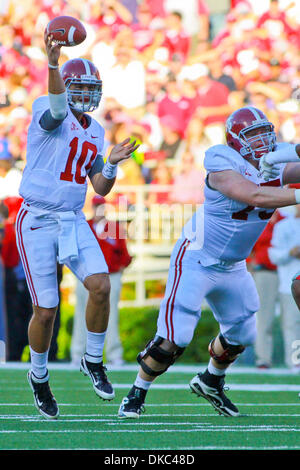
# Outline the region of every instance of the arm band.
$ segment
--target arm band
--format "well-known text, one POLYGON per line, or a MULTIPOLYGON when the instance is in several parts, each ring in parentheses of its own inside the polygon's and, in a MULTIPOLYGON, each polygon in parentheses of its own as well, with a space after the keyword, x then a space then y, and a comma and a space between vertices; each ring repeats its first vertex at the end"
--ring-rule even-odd
POLYGON ((117 164, 111 164, 108 159, 107 160, 102 170, 102 174, 105 178, 110 179, 112 179, 116 177, 117 173, 117 164))
POLYGON ((65 118, 67 114, 67 93, 65 90, 65 92, 58 94, 56 94, 48 93, 50 106, 50 111, 53 118, 57 120, 61 120, 65 118))
POLYGON ((40 125, 44 130, 51 131, 55 129, 60 126, 64 119, 62 119, 58 120, 53 118, 51 114, 50 109, 47 109, 43 114, 40 119, 39 123, 40 125))
POLYGON ((296 162, 300 162, 300 158, 296 151, 296 145, 290 145, 289 147, 272 152, 271 152, 267 155, 265 159, 268 164, 272 165, 277 163, 296 162))

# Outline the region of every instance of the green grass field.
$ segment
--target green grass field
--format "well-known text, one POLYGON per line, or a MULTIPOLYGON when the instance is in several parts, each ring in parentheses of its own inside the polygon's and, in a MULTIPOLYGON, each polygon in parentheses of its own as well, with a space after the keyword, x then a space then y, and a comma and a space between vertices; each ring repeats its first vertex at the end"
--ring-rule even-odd
POLYGON ((138 420, 120 420, 117 415, 119 405, 135 378, 137 369, 135 366, 109 371, 108 375, 115 387, 116 397, 113 402, 104 402, 97 397, 88 378, 83 376, 80 372, 69 367, 50 368, 50 385, 60 407, 60 416, 58 420, 48 421, 42 418, 33 405, 33 397, 26 378, 28 364, 23 368, 12 368, 7 364, 0 367, 0 450, 16 449, 21 450, 62 450, 81 449, 130 450, 136 449, 153 450, 207 450, 211 449, 224 450, 243 450, 250 449, 287 450, 300 449, 300 375, 287 374, 284 370, 258 374, 255 369, 240 370, 237 366, 228 373, 226 384, 230 387, 228 395, 240 409, 241 416, 237 418, 228 418, 218 415, 206 401, 191 394, 188 384, 197 371, 196 367, 175 366, 157 380, 148 394, 145 414, 138 420))

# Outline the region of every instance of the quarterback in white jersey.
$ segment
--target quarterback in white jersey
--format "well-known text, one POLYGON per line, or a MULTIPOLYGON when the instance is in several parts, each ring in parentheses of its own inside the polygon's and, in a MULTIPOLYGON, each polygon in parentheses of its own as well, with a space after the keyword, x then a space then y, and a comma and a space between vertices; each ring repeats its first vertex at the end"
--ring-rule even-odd
POLYGON ((197 374, 190 382, 190 390, 209 401, 220 414, 227 416, 239 416, 239 411, 224 393, 224 381, 226 369, 244 351, 245 347, 254 343, 256 334, 255 314, 259 307, 259 299, 253 279, 246 267, 246 260, 259 236, 276 208, 300 203, 300 190, 281 187, 290 183, 300 182, 300 146, 277 143, 273 125, 261 110, 248 106, 231 113, 226 123, 226 145, 211 146, 205 154, 204 165, 207 172, 204 203, 182 230, 182 236, 177 242, 172 253, 165 295, 160 307, 156 335, 138 356, 140 367, 135 383, 120 405, 119 418, 138 418, 144 409, 144 401, 148 390, 155 377, 165 372, 184 351, 192 339, 196 327, 201 315, 201 307, 205 297, 220 327, 220 333, 207 346, 211 357, 206 372, 197 374), (270 155, 275 158, 270 162, 270 155))
MULTIPOLYGON (((102 170, 104 164, 102 152, 104 141, 104 130, 99 123, 86 114, 85 118, 89 124, 86 129, 78 122, 67 102, 67 115, 60 125, 50 132, 42 127, 41 119, 45 112, 50 109, 49 96, 43 96, 34 101, 32 108, 32 120, 28 130, 28 139, 26 163, 20 188, 20 194, 26 202, 42 209, 58 211, 72 211, 81 210, 85 202, 87 187, 87 177, 94 173, 96 168, 98 172, 102 170)), ((80 63, 84 66, 85 60, 80 59, 80 63)))
POLYGON ((28 380, 34 395, 34 402, 39 412, 47 419, 57 418, 59 414, 58 406, 49 386, 48 354, 58 302, 57 263, 64 264, 82 281, 89 292, 86 314, 87 335, 86 340, 86 352, 81 361, 80 370, 91 379, 95 391, 103 400, 111 400, 114 396, 114 390, 106 375, 102 357, 105 336, 109 315, 109 298, 110 284, 107 266, 101 250, 82 212, 86 196, 88 176, 96 193, 105 196, 111 189, 115 181, 118 163, 128 158, 137 147, 129 138, 114 146, 104 164, 103 155, 104 129, 86 113, 98 107, 102 94, 102 83, 99 72, 92 62, 85 59, 72 59, 66 62, 59 71, 58 63, 61 46, 55 43, 50 36, 44 35, 49 68, 48 96, 40 97, 33 103, 32 120, 28 132, 27 161, 19 191, 24 200, 16 221, 17 243, 33 304, 33 312, 28 331, 31 360, 31 369, 28 374, 28 380))

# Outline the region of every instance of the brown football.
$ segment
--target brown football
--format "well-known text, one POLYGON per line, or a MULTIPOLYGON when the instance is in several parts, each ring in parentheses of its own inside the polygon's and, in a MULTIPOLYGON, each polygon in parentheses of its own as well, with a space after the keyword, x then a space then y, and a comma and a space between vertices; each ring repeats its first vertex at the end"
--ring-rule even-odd
POLYGON ((81 43, 85 40, 86 36, 86 31, 84 25, 77 19, 73 17, 69 16, 58 16, 49 22, 46 28, 46 32, 47 36, 51 34, 53 36, 53 40, 59 44, 69 47, 75 46, 81 43))

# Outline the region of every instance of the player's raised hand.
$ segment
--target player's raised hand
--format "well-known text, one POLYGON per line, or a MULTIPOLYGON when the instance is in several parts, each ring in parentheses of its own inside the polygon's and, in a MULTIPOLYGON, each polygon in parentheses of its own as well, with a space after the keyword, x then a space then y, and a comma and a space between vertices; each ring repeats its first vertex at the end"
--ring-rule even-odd
POLYGON ((57 43, 53 40, 53 36, 51 34, 47 35, 45 31, 44 38, 46 48, 46 52, 48 57, 48 61, 51 65, 55 66, 58 65, 58 60, 60 56, 60 52, 62 45, 57 43))
POLYGON ((130 138, 128 138, 121 142, 122 143, 117 144, 113 147, 109 156, 109 162, 112 164, 116 164, 120 162, 129 158, 132 154, 139 146, 141 144, 136 144, 136 139, 132 142, 130 142, 130 138))

